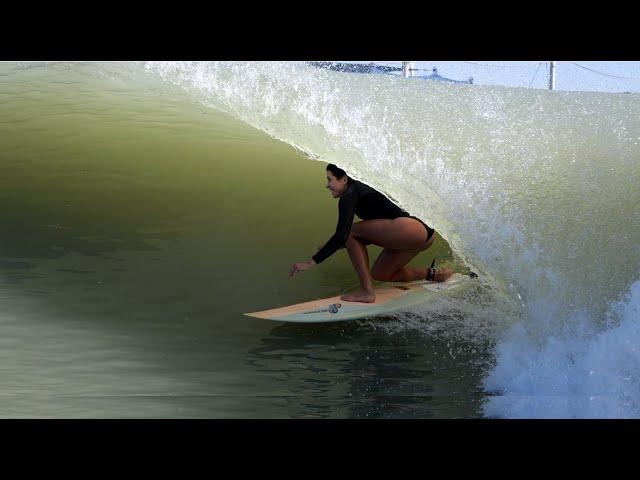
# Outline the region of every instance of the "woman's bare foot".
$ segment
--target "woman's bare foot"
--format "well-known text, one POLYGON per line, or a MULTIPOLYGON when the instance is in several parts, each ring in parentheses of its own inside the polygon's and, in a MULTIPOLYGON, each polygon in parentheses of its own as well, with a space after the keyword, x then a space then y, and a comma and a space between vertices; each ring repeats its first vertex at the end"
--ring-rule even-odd
POLYGON ((348 294, 342 295, 341 299, 345 301, 371 303, 375 302, 375 291, 369 291, 362 289, 360 289, 355 292, 348 294))

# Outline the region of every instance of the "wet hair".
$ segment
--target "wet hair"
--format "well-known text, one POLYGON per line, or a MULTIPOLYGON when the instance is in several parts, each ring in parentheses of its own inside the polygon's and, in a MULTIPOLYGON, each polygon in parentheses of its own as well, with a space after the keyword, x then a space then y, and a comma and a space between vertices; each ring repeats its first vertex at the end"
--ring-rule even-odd
MULTIPOLYGON (((328 164, 326 168, 326 170, 331 172, 337 179, 341 179, 346 175, 347 175, 345 171, 341 169, 334 164, 328 164)), ((352 180, 351 178, 347 176, 347 184, 351 184, 352 180)))

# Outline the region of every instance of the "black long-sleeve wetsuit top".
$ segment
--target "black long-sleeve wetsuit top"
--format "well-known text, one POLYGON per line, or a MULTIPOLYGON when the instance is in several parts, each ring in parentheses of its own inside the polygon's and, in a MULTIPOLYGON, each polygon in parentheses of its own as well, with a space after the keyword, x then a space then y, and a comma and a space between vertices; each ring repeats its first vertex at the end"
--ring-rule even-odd
POLYGON ((378 219, 391 219, 410 216, 407 212, 394 204, 382 194, 371 187, 359 181, 352 180, 345 191, 340 197, 338 206, 339 216, 335 234, 327 242, 312 258, 318 264, 328 258, 345 244, 350 232, 355 214, 363 220, 378 219))

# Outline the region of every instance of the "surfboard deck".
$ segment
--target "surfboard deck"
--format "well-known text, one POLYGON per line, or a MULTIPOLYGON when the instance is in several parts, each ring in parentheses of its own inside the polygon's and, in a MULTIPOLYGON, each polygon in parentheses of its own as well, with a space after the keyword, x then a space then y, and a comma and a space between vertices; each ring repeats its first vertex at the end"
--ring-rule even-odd
POLYGON ((332 322, 369 318, 397 312, 425 302, 436 295, 461 289, 473 284, 474 280, 468 276, 455 272, 446 282, 421 281, 405 283, 388 283, 375 288, 377 300, 373 303, 351 302, 344 301, 338 296, 257 312, 245 313, 244 315, 263 319, 286 322, 307 323, 332 322))

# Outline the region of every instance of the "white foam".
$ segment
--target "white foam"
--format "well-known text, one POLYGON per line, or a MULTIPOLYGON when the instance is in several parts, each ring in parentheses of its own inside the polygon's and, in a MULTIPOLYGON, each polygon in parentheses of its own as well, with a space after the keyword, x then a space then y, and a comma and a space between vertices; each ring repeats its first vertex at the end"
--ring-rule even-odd
POLYGON ((551 335, 541 341, 527 331, 526 324, 520 323, 513 327, 496 349, 497 365, 485 381, 485 389, 495 392, 495 396, 490 397, 484 408, 485 415, 512 418, 640 418, 640 281, 636 281, 630 288, 624 299, 613 304, 608 315, 609 321, 617 325, 603 331, 594 330, 592 321, 584 314, 578 318, 574 318, 573 327, 562 336, 551 335))

